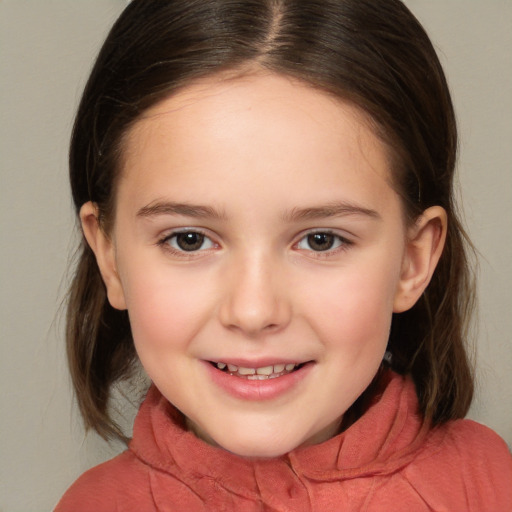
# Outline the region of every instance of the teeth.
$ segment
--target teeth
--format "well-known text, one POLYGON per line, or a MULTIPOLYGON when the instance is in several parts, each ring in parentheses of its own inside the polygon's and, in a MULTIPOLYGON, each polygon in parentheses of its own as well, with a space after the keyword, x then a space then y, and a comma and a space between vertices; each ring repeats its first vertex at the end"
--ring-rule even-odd
POLYGON ((265 375, 267 376, 272 374, 273 373, 279 373, 274 371, 274 367, 272 366, 265 366, 267 367, 263 367, 256 369, 256 373, 259 375, 265 375))
POLYGON ((227 367, 228 371, 232 373, 237 373, 242 376, 246 376, 253 380, 263 380, 267 378, 274 378, 285 371, 290 372, 296 368, 297 364, 293 363, 285 364, 276 364, 257 368, 239 367, 233 364, 228 364, 221 362, 217 362, 216 365, 218 369, 223 370, 227 367))
POLYGON ((251 375, 247 377, 249 381, 250 380, 266 380, 270 378, 270 377, 266 375, 261 375, 257 374, 255 375, 251 375))
POLYGON ((252 368, 239 367, 238 369, 238 373, 241 375, 253 375, 256 373, 256 369, 252 368))

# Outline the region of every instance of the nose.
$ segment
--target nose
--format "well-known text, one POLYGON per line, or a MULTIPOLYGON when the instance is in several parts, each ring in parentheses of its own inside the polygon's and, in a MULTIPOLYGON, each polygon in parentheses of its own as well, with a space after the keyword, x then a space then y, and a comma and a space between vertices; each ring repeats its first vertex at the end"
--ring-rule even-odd
POLYGON ((241 257, 239 261, 232 261, 227 274, 227 279, 223 283, 224 297, 220 307, 220 320, 223 326, 231 330, 237 330, 249 337, 257 337, 263 334, 281 330, 287 326, 291 317, 291 304, 289 300, 282 269, 267 256, 253 254, 249 256, 241 257))

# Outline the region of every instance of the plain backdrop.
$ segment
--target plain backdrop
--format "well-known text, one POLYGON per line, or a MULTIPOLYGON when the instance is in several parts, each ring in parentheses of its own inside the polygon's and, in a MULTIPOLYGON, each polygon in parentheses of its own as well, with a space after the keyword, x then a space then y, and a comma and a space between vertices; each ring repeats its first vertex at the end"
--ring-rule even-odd
MULTIPOLYGON (((0 323, 1 342, 0 371, 0 512, 50 511, 65 490, 83 470, 115 454, 121 446, 109 446, 94 435, 85 436, 73 402, 64 355, 62 303, 66 290, 68 261, 75 245, 74 222, 67 180, 67 148, 73 116, 89 69, 108 29, 127 2, 120 0, 0 0, 0 199, 1 231, 0 288, 1 292, 0 323)), ((409 6, 429 32, 447 72, 460 124, 461 142, 459 177, 469 231, 480 253, 479 314, 477 335, 478 363, 478 393, 469 416, 492 427, 512 446, 512 4, 511 0, 406 0, 409 6)))

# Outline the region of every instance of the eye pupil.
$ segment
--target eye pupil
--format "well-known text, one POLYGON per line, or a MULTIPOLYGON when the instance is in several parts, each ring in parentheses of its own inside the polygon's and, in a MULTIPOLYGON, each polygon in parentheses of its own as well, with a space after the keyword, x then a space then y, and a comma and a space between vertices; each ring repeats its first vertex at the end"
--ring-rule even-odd
POLYGON ((316 233, 308 235, 308 244, 313 250, 318 251, 325 251, 330 249, 333 247, 335 238, 334 235, 327 233, 316 233))
POLYGON ((184 251, 193 251, 197 250, 201 248, 204 242, 204 237, 201 233, 191 232, 184 232, 176 235, 176 242, 179 247, 184 251))

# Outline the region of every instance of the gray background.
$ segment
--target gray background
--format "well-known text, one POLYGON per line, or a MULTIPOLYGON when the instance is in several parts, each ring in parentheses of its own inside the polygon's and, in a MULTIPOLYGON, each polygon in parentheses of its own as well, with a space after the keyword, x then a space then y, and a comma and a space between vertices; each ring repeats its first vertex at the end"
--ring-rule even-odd
MULTIPOLYGON (((71 204, 67 181, 67 148, 73 115, 87 74, 105 33, 127 1, 117 0, 0 0, 0 219, 1 223, 0 284, 1 293, 0 322, 1 348, 0 367, 0 512, 25 512, 50 510, 73 480, 88 467, 112 456, 120 446, 110 447, 93 435, 85 436, 73 403, 64 357, 62 304, 66 290, 66 271, 75 242, 71 204)), ((453 93, 461 132, 460 181, 469 231, 481 254, 479 294, 480 310, 476 332, 478 355, 478 395, 471 411, 471 417, 492 427, 512 446, 512 64, 512 2, 508 0, 406 0, 408 5, 428 29, 445 67, 453 93)))

